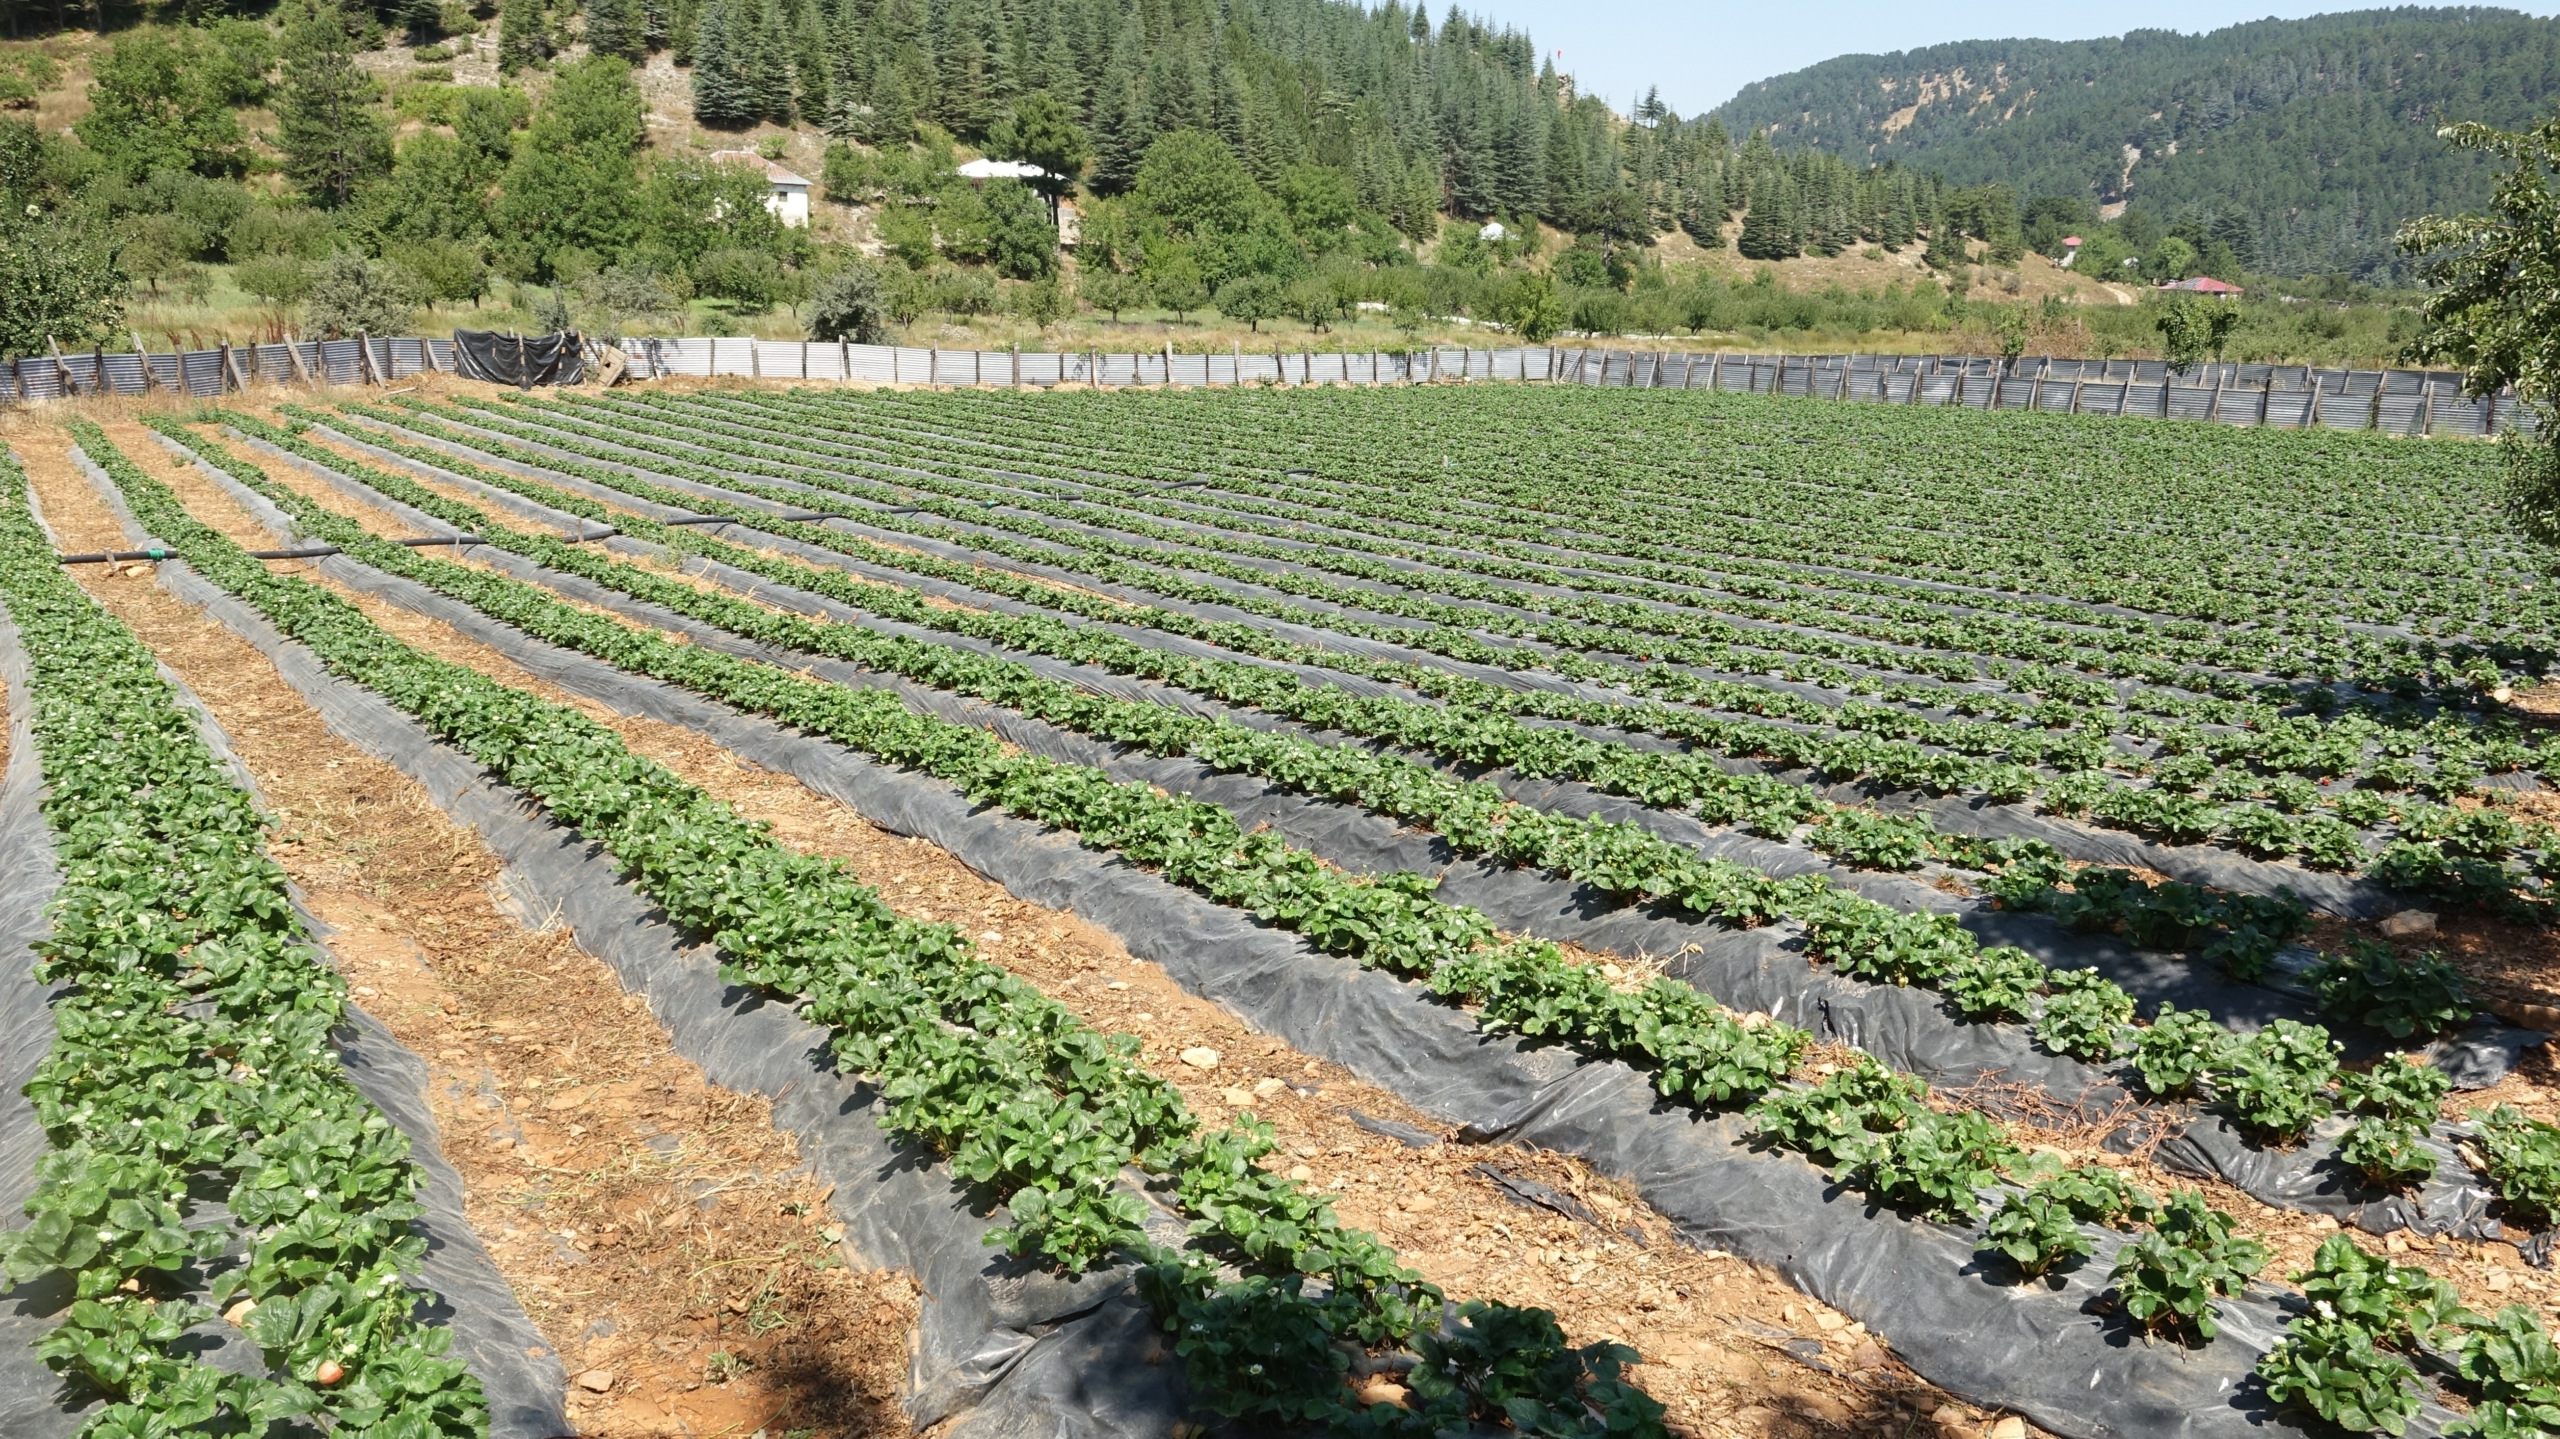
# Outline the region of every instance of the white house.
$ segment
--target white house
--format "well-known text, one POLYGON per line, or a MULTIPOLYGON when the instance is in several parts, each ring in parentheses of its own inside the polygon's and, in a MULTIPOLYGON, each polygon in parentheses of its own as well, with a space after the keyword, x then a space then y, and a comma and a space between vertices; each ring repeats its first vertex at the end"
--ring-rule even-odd
POLYGON ((757 167, 765 173, 769 186, 765 207, 789 227, 807 227, 810 223, 810 199, 812 182, 776 162, 745 150, 727 150, 712 153, 709 158, 715 162, 737 163, 757 167))
POLYGON ((1507 237, 1507 228, 1498 221, 1489 221, 1479 229, 1479 239, 1487 243, 1499 243, 1507 237))
POLYGON ((2055 262, 2057 268, 2067 269, 2072 267, 2084 242, 2081 237, 2072 236, 2063 238, 2064 255, 2055 262))

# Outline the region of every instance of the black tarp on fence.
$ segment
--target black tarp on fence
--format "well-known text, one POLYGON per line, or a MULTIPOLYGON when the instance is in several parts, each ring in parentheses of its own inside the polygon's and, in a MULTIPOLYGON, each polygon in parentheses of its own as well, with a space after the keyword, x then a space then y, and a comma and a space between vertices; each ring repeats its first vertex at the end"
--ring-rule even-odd
POLYGON ((576 332, 562 332, 541 336, 509 335, 491 331, 456 330, 453 342, 456 370, 464 378, 528 388, 535 385, 577 385, 584 379, 583 342, 576 332))

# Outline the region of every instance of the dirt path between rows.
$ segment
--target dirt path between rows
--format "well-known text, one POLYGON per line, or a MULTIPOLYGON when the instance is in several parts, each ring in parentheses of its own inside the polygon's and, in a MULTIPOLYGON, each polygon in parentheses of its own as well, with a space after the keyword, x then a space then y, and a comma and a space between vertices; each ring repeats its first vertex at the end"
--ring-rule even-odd
MULTIPOLYGON (((414 782, 335 737, 257 651, 151 582, 147 566, 80 568, 79 580, 197 692, 257 779, 277 825, 270 849, 334 933, 329 942, 359 1002, 427 1063, 440 1146, 464 1179, 468 1219, 573 1377, 571 1416, 580 1432, 612 1439, 683 1435, 821 1439, 909 1433, 899 1402, 918 1294, 905 1274, 853 1271, 827 1231, 822 1192, 802 1173, 791 1141, 772 1127, 764 1101, 709 1086, 611 972, 559 929, 528 929, 493 890, 500 866, 469 830, 448 821, 414 782)), ((122 532, 66 458, 67 439, 57 430, 16 438, 58 539, 73 549, 122 548, 122 532)), ((147 435, 120 425, 117 440, 138 463, 168 478, 147 435)))

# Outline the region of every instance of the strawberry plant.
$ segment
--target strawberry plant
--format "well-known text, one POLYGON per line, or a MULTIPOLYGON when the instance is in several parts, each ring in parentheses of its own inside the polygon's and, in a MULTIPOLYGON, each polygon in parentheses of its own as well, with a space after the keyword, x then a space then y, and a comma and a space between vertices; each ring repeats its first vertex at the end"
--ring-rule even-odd
POLYGON ((1852 1180, 1878 1200, 1942 1222, 1969 1222, 1979 1215, 1979 1189, 1996 1181, 2000 1172, 2019 1156, 1996 1123, 1971 1110, 1945 1112, 1923 1109, 1901 1126, 1884 1134, 1852 1173, 1852 1180))
POLYGON ((2047 984, 2048 972, 2043 963, 2022 949, 2003 945, 1980 950, 1969 961, 1952 966, 1942 980, 1942 987, 1961 1014, 1971 1019, 2025 1019, 2034 1012, 2034 1002, 2047 984))
POLYGON ((2311 1123, 2331 1110, 2327 1087, 2337 1072, 2338 1048, 2322 1030, 2281 1018, 2233 1047, 2212 1078, 2215 1094, 2245 1130, 2268 1143, 2288 1144, 2298 1140, 2311 1123))
POLYGON ((2381 1341, 2402 1349, 2436 1345, 2441 1332, 2466 1317, 2458 1292, 2449 1283, 2415 1267, 2395 1265, 2364 1252, 2344 1234, 2333 1234, 2322 1243, 2309 1270, 2290 1276, 2321 1319, 2339 1321, 2369 1332, 2381 1341))
POLYGON ((2547 1224, 2560 1220, 2560 1128, 2529 1118, 2507 1104, 2500 1104, 2484 1114, 2475 1110, 2470 1117, 2476 1128, 2475 1143, 2488 1175, 2509 1210, 2525 1221, 2547 1224))
POLYGON ((2235 1235, 2231 1217, 2210 1209, 2196 1192, 2184 1191, 2171 1195, 2155 1217, 2153 1229, 2124 1246, 2110 1275, 2120 1310, 2142 1330, 2210 1341, 2220 1333, 2212 1299, 2236 1295, 2267 1262, 2270 1252, 2255 1240, 2235 1235))
POLYGON ((144 646, 66 577, 31 512, 23 473, 0 451, 0 597, 28 655, 34 748, 48 787, 43 810, 61 870, 37 964, 39 981, 56 986, 54 1043, 25 1088, 52 1149, 37 1160, 23 1227, 0 1234, 0 1271, 21 1285, 57 1276, 73 1302, 34 1349, 44 1362, 108 1398, 86 1432, 131 1435, 263 1430, 272 1421, 307 1415, 342 1432, 452 1439, 488 1431, 479 1381, 447 1354, 451 1332, 418 1322, 418 1172, 405 1137, 346 1081, 333 1040, 348 1017, 344 983, 311 946, 280 869, 264 851, 267 821, 213 753, 144 646), (186 1330, 239 1300, 251 1301, 256 1359, 245 1373, 207 1367, 186 1330), (202 1211, 193 1197, 208 1182, 223 1190, 223 1211, 202 1211), (203 1221, 227 1210, 247 1247, 236 1255, 226 1226, 203 1221))
POLYGON ((2096 1062, 2111 1060, 2123 1051, 2135 1007, 2131 996, 2092 968, 2052 972, 2048 976, 2049 991, 2035 1023, 2035 1038, 2050 1051, 2096 1062))
POLYGON ((2476 1391, 2471 1412, 2455 1431, 2485 1439, 2521 1439, 2560 1430, 2560 1353, 2530 1308, 2510 1304, 2491 1317, 2468 1323, 2456 1351, 2457 1374, 2476 1391))
POLYGON ((2383 943, 2359 940, 2344 953, 2326 954, 2308 977, 2324 1008, 2345 1018, 2371 1026, 2400 1040, 2429 1039, 2469 1022, 2474 1010, 2467 980, 2460 970, 2435 953, 2404 959, 2383 943))
POLYGON ((2422 1408, 2415 1370, 2407 1359, 2376 1347, 2372 1334, 2353 1323, 2304 1319, 2291 1325, 2281 1342, 2254 1370, 2274 1402, 2306 1409, 2324 1421, 2348 1432, 2403 1434, 2422 1408))
POLYGON ((2080 1226, 2093 1223, 2122 1228, 2152 1221, 2160 1211, 2159 1201, 2107 1169, 2075 1167, 2045 1174, 2027 1189, 2008 1193, 1986 1228, 1986 1248, 2007 1255, 2026 1275, 2039 1276, 2061 1263, 2087 1257, 2095 1246, 2080 1226))
POLYGON ((2158 1098, 2192 1097, 2198 1082, 2227 1063, 2239 1040, 2201 1011, 2179 1011, 2174 1005, 2164 1003, 2150 1024, 2135 1034, 2133 1063, 2147 1091, 2158 1098))
MULTIPOLYGON (((153 533, 171 537, 206 578, 248 601, 337 670, 404 708, 609 853, 678 926, 719 946, 724 979, 801 1003, 848 1069, 877 1077, 891 1130, 936 1149, 1005 1203, 1007 1220, 989 1238, 1074 1272, 1122 1249, 1162 1258, 1138 1228, 1143 1208, 1118 1180, 1132 1162, 1168 1176, 1191 1203, 1197 1252, 1152 1287, 1167 1325, 1188 1338, 1220 1325, 1235 1331, 1201 1347, 1205 1396, 1242 1394, 1237 1413, 1335 1415, 1343 1402, 1303 1328, 1291 1329, 1304 1278, 1323 1279, 1329 1297, 1311 1313, 1330 1344, 1401 1344, 1438 1312, 1441 1297, 1368 1235, 1339 1228, 1325 1203, 1250 1165, 1269 1151, 1268 1132, 1204 1133, 1171 1088, 1139 1067, 1127 1042, 1099 1041, 1052 1000, 981 960, 953 927, 901 918, 834 863, 794 853, 577 714, 405 646, 330 593, 272 572, 192 517, 91 427, 74 431, 153 533), (1236 1265, 1249 1292, 1192 1283, 1236 1265)), ((835 694, 837 722, 865 716, 883 754, 966 765, 972 792, 1032 814, 1076 820, 1225 901, 1301 913, 1308 884, 1360 901, 1274 840, 1164 822, 1206 807, 1148 812, 1153 792, 1040 760, 1007 766, 981 733, 912 714, 881 693, 835 694)), ((326 1343, 341 1321, 322 1307, 282 1311, 273 1338, 289 1344, 326 1343)), ((1586 1381, 1614 1395, 1615 1372, 1575 1375, 1551 1403, 1573 1405, 1586 1381)), ((1445 944, 1481 942, 1480 921, 1431 924, 1445 944)), ((388 564, 410 553, 346 528, 345 539, 388 564)), ((1413 890, 1359 886, 1412 919, 1413 890)), ((710 655, 625 631, 633 643, 710 655)), ((522 594, 528 618, 562 617, 522 594)))

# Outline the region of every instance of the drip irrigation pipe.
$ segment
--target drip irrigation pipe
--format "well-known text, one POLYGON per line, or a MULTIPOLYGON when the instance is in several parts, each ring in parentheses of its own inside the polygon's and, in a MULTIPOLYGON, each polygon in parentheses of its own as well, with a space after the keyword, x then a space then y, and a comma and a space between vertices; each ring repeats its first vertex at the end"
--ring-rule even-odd
MULTIPOLYGON (((137 561, 161 561, 181 558, 174 552, 164 548, 138 550, 56 555, 56 563, 64 565, 137 561)), ((261 560, 279 560, 319 558, 341 554, 336 546, 321 545, 286 549, 249 552, 249 557, 261 560)), ((408 547, 461 546, 487 543, 477 536, 461 535, 401 539, 392 542, 408 547)))

